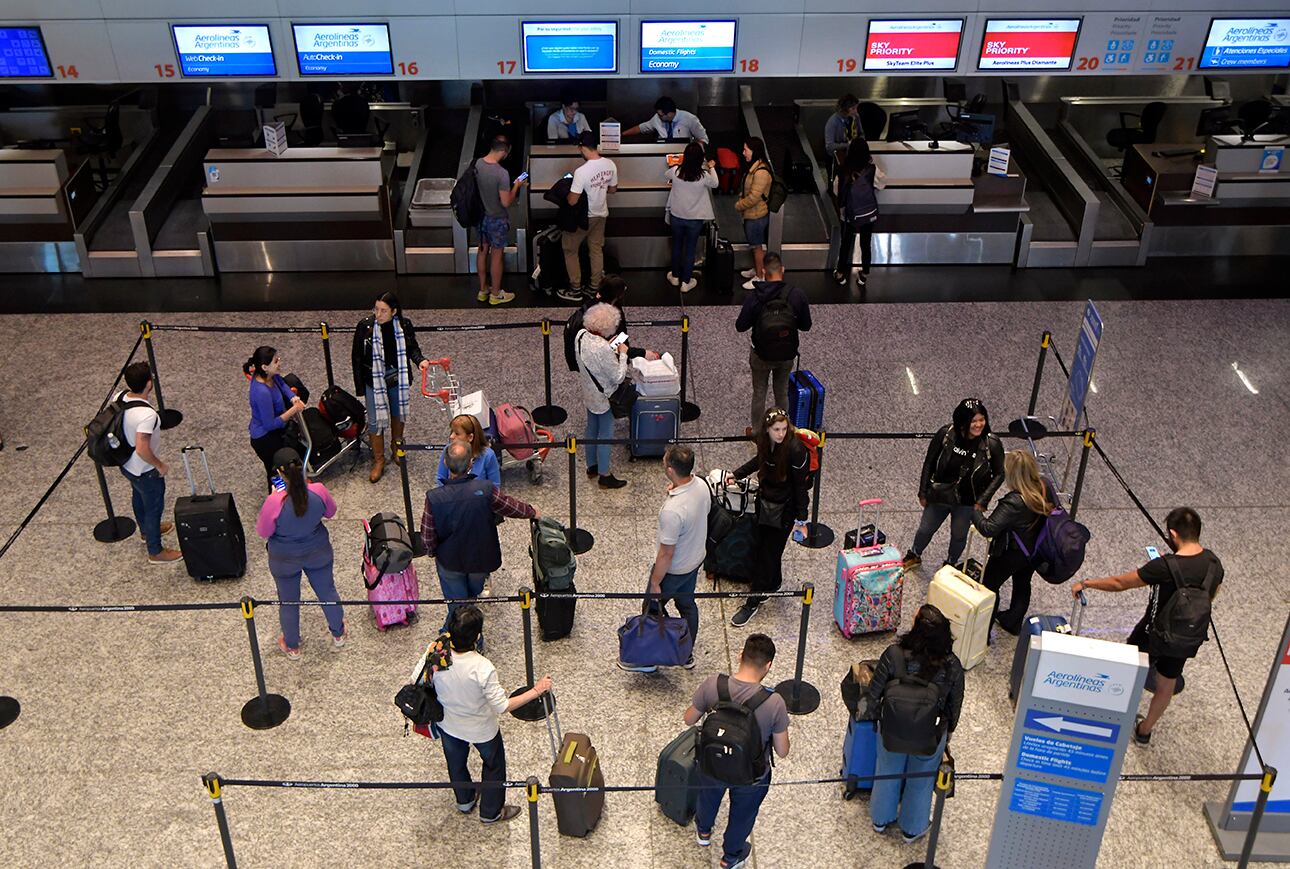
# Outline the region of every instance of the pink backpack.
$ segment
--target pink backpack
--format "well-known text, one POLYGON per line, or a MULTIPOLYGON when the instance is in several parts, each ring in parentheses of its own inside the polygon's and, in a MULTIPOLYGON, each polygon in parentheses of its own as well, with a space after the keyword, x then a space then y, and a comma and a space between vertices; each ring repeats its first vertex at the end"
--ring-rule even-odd
POLYGON ((511 444, 530 444, 538 441, 536 428, 527 409, 507 403, 499 406, 494 410, 494 423, 498 441, 516 460, 524 460, 533 456, 536 451, 530 447, 512 447, 511 444))

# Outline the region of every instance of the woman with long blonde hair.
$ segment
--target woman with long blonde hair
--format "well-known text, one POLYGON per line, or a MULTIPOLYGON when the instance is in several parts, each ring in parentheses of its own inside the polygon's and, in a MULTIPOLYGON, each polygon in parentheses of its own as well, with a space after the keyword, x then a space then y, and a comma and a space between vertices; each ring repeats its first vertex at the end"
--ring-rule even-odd
POLYGON ((1037 539, 1047 517, 1056 505, 1056 494, 1041 475, 1034 457, 1025 449, 1014 449, 1006 453, 1004 461, 1004 482, 1008 491, 999 501, 990 516, 986 517, 978 505, 972 516, 972 524, 984 537, 991 538, 990 555, 982 581, 985 586, 997 594, 1009 577, 1013 582, 1010 606, 1000 613, 997 595, 993 619, 1005 631, 1016 636, 1023 626, 1029 606, 1034 569, 1026 550, 1033 552, 1037 539))

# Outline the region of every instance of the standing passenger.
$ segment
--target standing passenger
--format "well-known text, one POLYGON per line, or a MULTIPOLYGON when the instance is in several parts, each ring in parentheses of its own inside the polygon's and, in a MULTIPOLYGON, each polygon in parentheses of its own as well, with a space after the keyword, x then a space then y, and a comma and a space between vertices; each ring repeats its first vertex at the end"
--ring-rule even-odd
POLYGON ((854 95, 847 93, 837 101, 835 113, 829 117, 824 130, 824 147, 828 158, 828 170, 831 177, 841 163, 845 154, 853 141, 857 139, 863 140, 863 134, 859 127, 858 118, 859 101, 854 95))
MULTIPOLYGON (((584 437, 589 440, 606 440, 612 438, 614 416, 609 399, 627 376, 629 346, 625 340, 615 348, 608 343, 617 333, 622 311, 610 304, 598 303, 584 313, 583 327, 575 337, 575 357, 581 377, 582 395, 587 414, 584 437)), ((607 443, 587 447, 587 474, 599 476, 599 487, 606 489, 618 489, 627 485, 626 481, 614 477, 611 472, 611 447, 607 443)))
POLYGON ((491 140, 489 153, 475 161, 479 193, 485 213, 478 228, 478 249, 476 266, 479 279, 478 301, 496 305, 513 302, 514 294, 501 290, 504 254, 509 238, 509 208, 516 200, 527 179, 512 181, 506 169, 499 164, 510 154, 510 142, 505 136, 499 135, 491 140))
POLYGON ((697 281, 692 276, 698 239, 706 222, 715 220, 710 191, 718 186, 718 178, 713 161, 705 161, 703 146, 693 142, 686 146, 681 165, 667 169, 670 188, 667 204, 672 234, 671 269, 667 274, 667 280, 674 286, 679 286, 684 294, 697 287, 697 281))
POLYGON ((588 212, 588 228, 563 233, 561 242, 571 289, 577 292, 581 286, 583 295, 592 295, 597 290, 603 277, 605 229, 609 212, 607 194, 616 193, 618 180, 617 167, 611 160, 601 157, 597 149, 598 141, 595 134, 588 131, 579 136, 579 147, 584 163, 574 171, 568 202, 569 206, 576 206, 582 196, 586 196, 588 212), (578 253, 584 239, 588 245, 591 273, 588 286, 583 284, 578 253))
POLYGON ((885 176, 873 161, 868 144, 862 138, 853 142, 839 171, 839 201, 841 205, 842 240, 837 267, 834 272, 835 284, 846 285, 853 267, 855 240, 859 236, 861 251, 861 271, 857 279, 858 286, 862 287, 866 284, 872 263, 872 237, 879 214, 877 190, 885 186, 885 176))
POLYGON ((146 541, 149 564, 159 565, 177 562, 184 557, 179 550, 164 547, 161 536, 173 529, 173 523, 161 520, 165 510, 165 478, 169 466, 157 456, 162 422, 160 416, 148 401, 153 389, 151 365, 147 362, 135 362, 126 367, 123 376, 128 388, 113 399, 125 406, 122 429, 127 443, 132 449, 130 457, 121 467, 121 472, 132 485, 132 507, 139 533, 146 541))
POLYGON ((763 140, 757 137, 750 137, 745 140, 742 153, 747 169, 743 179, 741 196, 736 200, 735 207, 742 217, 746 241, 752 251, 754 262, 753 268, 741 272, 741 276, 747 279, 742 288, 749 290, 754 289, 754 282, 765 279, 764 259, 769 227, 769 208, 767 203, 772 177, 763 140))
POLYGON ((369 439, 373 456, 369 479, 373 484, 383 475, 386 460, 384 452, 385 432, 388 428, 392 435, 391 453, 393 458, 394 442, 402 440, 411 395, 410 366, 415 365, 423 373, 430 365, 419 347, 413 325, 403 314, 398 298, 392 292, 385 292, 374 302, 372 315, 357 323, 352 346, 351 361, 356 393, 365 398, 369 439))

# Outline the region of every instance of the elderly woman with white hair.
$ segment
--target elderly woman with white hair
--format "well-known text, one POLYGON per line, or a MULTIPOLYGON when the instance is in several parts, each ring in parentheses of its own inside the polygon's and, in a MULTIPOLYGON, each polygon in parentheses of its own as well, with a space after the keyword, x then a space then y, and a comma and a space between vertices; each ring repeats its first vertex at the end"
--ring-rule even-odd
MULTIPOLYGON (((609 399, 626 379, 628 372, 628 346, 625 340, 615 346, 610 343, 617 335, 620 311, 610 303, 600 303, 588 308, 583 319, 583 327, 574 338, 575 355, 581 380, 583 401, 588 411, 584 437, 589 440, 609 439, 613 437, 613 414, 609 399)), ((599 487, 606 489, 617 489, 626 485, 626 481, 613 477, 610 471, 611 449, 608 444, 592 446, 586 451, 588 477, 599 477, 599 487)))

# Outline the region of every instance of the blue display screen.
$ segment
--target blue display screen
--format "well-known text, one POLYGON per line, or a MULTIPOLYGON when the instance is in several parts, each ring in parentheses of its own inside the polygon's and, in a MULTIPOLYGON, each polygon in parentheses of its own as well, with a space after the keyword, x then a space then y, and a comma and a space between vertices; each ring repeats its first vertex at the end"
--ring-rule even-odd
POLYGON ((388 23, 364 23, 360 24, 292 24, 300 75, 307 76, 393 75, 394 70, 390 44, 388 23))
POLYGON ((524 73, 612 73, 617 71, 617 21, 589 22, 525 21, 522 25, 524 73))
POLYGON ((1213 19, 1202 53, 1199 66, 1203 69, 1281 69, 1290 67, 1290 18, 1232 18, 1234 19, 1213 19))
POLYGON ((736 25, 735 20, 694 20, 690 21, 641 21, 640 68, 642 73, 666 73, 733 72, 735 63, 736 25))
POLYGON ((171 25, 181 72, 184 77, 235 77, 244 76, 273 77, 277 72, 268 26, 261 24, 249 25, 171 25))
POLYGON ((46 78, 54 76, 39 27, 0 27, 0 78, 46 78))

